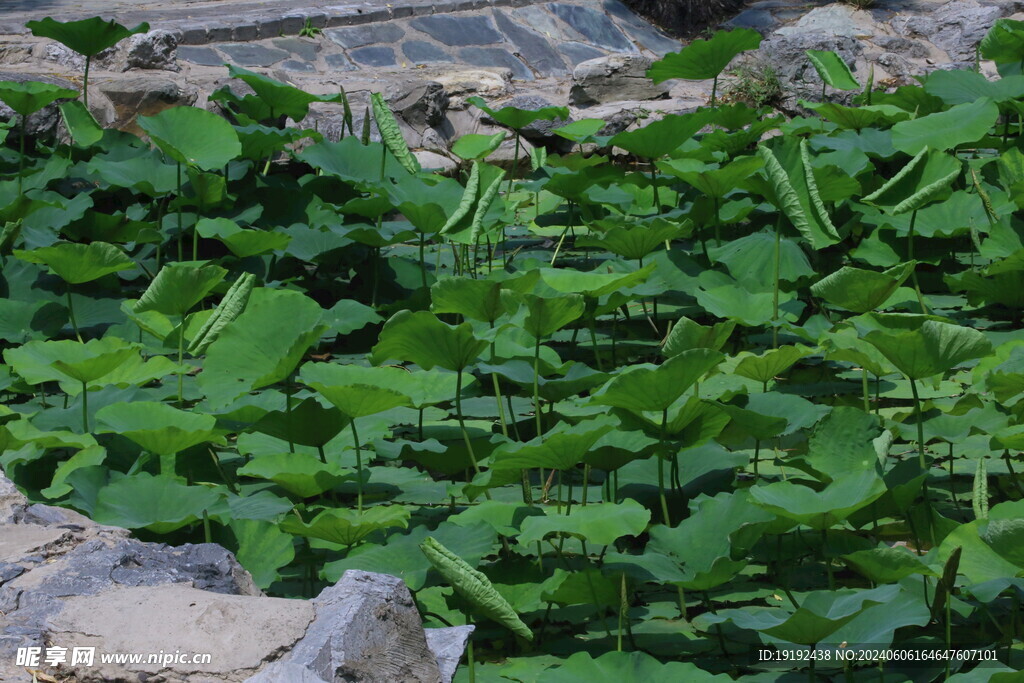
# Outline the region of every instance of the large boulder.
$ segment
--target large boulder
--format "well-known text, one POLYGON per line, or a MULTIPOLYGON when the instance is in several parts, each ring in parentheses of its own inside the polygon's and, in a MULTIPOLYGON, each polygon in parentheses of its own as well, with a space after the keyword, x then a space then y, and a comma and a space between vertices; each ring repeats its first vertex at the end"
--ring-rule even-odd
POLYGON ((1014 3, 981 3, 976 0, 953 0, 922 13, 909 13, 892 18, 891 23, 895 30, 908 37, 925 39, 946 53, 954 68, 969 68, 974 63, 976 47, 995 22, 1015 11, 1014 3))
POLYGON ((96 84, 97 89, 104 94, 113 107, 114 113, 113 127, 139 134, 141 132, 136 123, 138 116, 151 116, 171 107, 194 104, 199 96, 196 88, 169 78, 164 78, 148 75, 118 78, 96 84))
POLYGON ((656 84, 645 75, 652 62, 651 58, 642 55, 630 54, 620 54, 595 58, 582 62, 575 67, 572 76, 573 82, 570 93, 570 104, 580 107, 625 100, 653 100, 668 97, 669 87, 666 83, 656 84))
POLYGON ((436 126, 444 121, 449 99, 442 84, 436 81, 404 81, 390 85, 385 94, 388 103, 395 114, 417 131, 421 132, 426 128, 436 126))

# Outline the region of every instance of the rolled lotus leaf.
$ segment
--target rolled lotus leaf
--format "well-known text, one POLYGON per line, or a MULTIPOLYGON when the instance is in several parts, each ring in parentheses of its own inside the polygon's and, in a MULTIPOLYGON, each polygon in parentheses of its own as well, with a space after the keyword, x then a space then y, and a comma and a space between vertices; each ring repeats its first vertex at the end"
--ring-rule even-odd
POLYGON ((371 104, 374 118, 383 141, 388 150, 392 153, 409 173, 416 174, 420 169, 419 163, 410 151, 397 122, 390 108, 379 93, 372 93, 371 98, 371 104))
POLYGON ((499 174, 486 189, 482 195, 478 204, 473 218, 471 224, 471 239, 474 243, 478 240, 483 229, 483 224, 486 213, 488 212, 496 197, 500 188, 501 183, 505 175, 505 171, 501 171, 499 174))
POLYGON ((199 355, 204 353, 211 343, 215 341, 225 326, 234 320, 244 311, 255 283, 255 276, 251 273, 243 273, 235 282, 207 320, 189 346, 188 350, 191 355, 199 355))
POLYGON ((458 207, 446 222, 440 231, 441 234, 445 234, 457 225, 470 211, 475 201, 479 186, 480 176, 480 162, 474 161, 466 187, 458 207))
POLYGON ((533 641, 533 633, 519 617, 513 608, 497 591, 486 576, 472 567, 433 538, 429 536, 418 546, 430 562, 452 586, 457 592, 488 617, 526 639, 533 641))

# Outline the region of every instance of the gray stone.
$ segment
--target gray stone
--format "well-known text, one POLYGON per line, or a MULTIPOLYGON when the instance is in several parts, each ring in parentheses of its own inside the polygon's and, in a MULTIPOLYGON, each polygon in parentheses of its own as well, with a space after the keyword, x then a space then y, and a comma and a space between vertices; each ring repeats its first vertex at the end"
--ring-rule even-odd
POLYGON ((620 27, 632 37, 634 41, 644 48, 660 55, 670 52, 679 51, 682 47, 681 43, 660 32, 649 23, 635 14, 618 0, 605 0, 603 6, 606 12, 617 19, 620 27))
POLYGON ((611 20, 607 16, 591 7, 557 3, 553 3, 548 6, 554 14, 593 44, 614 52, 635 52, 636 48, 611 20))
POLYGON ((499 98, 507 95, 513 91, 511 82, 512 74, 510 69, 456 71, 441 74, 432 79, 442 84, 449 98, 449 110, 462 110, 467 106, 465 101, 468 97, 476 95, 489 99, 499 98))
POLYGON ((392 66, 396 64, 395 54, 392 48, 375 46, 371 47, 365 47, 352 50, 349 54, 354 61, 367 66, 381 67, 386 66, 392 66))
POLYGON ((412 40, 402 43, 402 51, 406 58, 416 64, 429 63, 452 62, 454 59, 437 46, 430 42, 415 40, 412 40))
POLYGON ((349 71, 356 70, 358 67, 352 63, 350 59, 343 53, 333 53, 325 56, 323 61, 327 64, 328 68, 334 71, 349 71))
POLYGON ((898 15, 890 21, 894 29, 905 35, 924 38, 946 52, 955 65, 960 66, 972 64, 975 56, 975 48, 992 26, 996 20, 1009 13, 1010 8, 997 5, 983 5, 975 0, 953 0, 923 14, 909 15, 898 15))
POLYGON ((206 40, 210 42, 226 42, 232 40, 233 27, 229 24, 209 24, 206 29, 206 40))
POLYGON ((289 52, 256 44, 223 44, 216 47, 229 57, 229 61, 239 66, 248 67, 252 66, 269 67, 289 57, 289 52))
POLYGON ((656 84, 645 75, 652 62, 650 58, 639 55, 611 55, 582 62, 573 70, 573 83, 570 93, 570 103, 576 106, 584 106, 621 100, 648 100, 666 98, 670 87, 667 83, 656 84))
POLYGON ((209 42, 208 32, 206 26, 189 26, 182 29, 180 45, 203 45, 209 42))
POLYGON ((557 43, 577 37, 574 31, 570 37, 564 23, 558 21, 553 15, 546 11, 539 5, 529 5, 524 7, 513 9, 511 13, 515 20, 524 25, 528 26, 544 35, 557 43))
POLYGON ((515 22, 505 13, 499 10, 494 10, 494 17, 498 27, 516 48, 520 58, 526 61, 531 68, 541 76, 561 76, 567 74, 568 70, 562 58, 553 48, 548 40, 538 33, 515 22))
POLYGON ((52 42, 46 44, 44 50, 43 59, 75 71, 80 71, 84 70, 85 61, 83 56, 58 43, 52 42))
POLYGON ((466 16, 434 15, 414 18, 410 23, 412 27, 429 35, 441 43, 451 46, 489 45, 503 42, 503 38, 495 29, 490 19, 484 16, 466 16))
POLYGON ((775 28, 779 24, 772 13, 766 10, 761 10, 749 9, 742 12, 725 23, 725 25, 731 28, 747 28, 759 31, 763 33, 767 32, 775 28))
POLYGON ((190 105, 196 101, 198 94, 194 87, 182 86, 168 78, 156 78, 151 75, 119 79, 97 85, 98 89, 110 100, 115 112, 114 127, 133 132, 142 133, 134 123, 138 116, 151 116, 173 106, 190 105))
POLYGON ((852 68, 858 58, 863 52, 863 44, 854 38, 847 36, 808 31, 797 33, 781 34, 777 32, 764 41, 759 48, 759 54, 762 61, 772 66, 784 83, 796 83, 803 82, 821 85, 821 80, 806 55, 806 49, 835 51, 852 68))
POLYGON ((604 56, 606 53, 583 43, 571 42, 567 42, 559 45, 559 49, 566 57, 570 65, 574 67, 580 63, 589 60, 604 56))
MULTIPOLYGON (((424 170, 435 171, 439 172, 445 175, 449 175, 455 172, 458 167, 458 163, 454 160, 447 156, 433 151, 425 150, 418 150, 413 153, 424 170)), ((439 668, 444 664, 447 666, 447 661, 443 662, 441 656, 437 655, 437 661, 439 668)), ((429 636, 431 630, 427 630, 428 644, 430 643, 429 636)), ((454 672, 454 667, 451 674, 446 678, 450 680, 454 672)), ((437 650, 433 647, 430 647, 436 654, 437 650)), ((455 669, 458 665, 457 659, 455 663, 455 669)), ((458 654, 460 658, 462 654, 461 650, 458 654)), ((442 675, 446 672, 442 669, 442 675)))
POLYGON ((282 23, 280 17, 276 16, 257 17, 256 23, 258 31, 258 35, 260 39, 264 39, 273 38, 281 35, 282 31, 282 23))
MULTIPOLYGON (((539 120, 532 122, 518 131, 525 138, 537 143, 547 143, 554 137, 563 140, 558 136, 553 136, 552 130, 567 123, 571 122, 571 118, 567 119, 560 118, 553 120, 539 120)), ((554 106, 550 101, 537 95, 519 95, 501 105, 528 111, 535 111, 545 108, 554 106)), ((486 114, 481 117, 481 122, 492 125, 500 125, 486 114)))
POLYGON ((259 35, 259 26, 254 22, 244 22, 236 25, 232 27, 231 40, 238 42, 254 41, 258 39, 259 35))
POLYGON ((285 71, 292 72, 300 72, 315 73, 316 69, 314 65, 304 61, 289 59, 280 64, 279 68, 285 71))
POLYGON ((466 647, 468 641, 476 627, 469 625, 454 627, 430 629, 425 629, 425 635, 429 649, 435 654, 443 681, 449 681, 453 679, 466 647))
POLYGON ((356 48, 379 43, 392 44, 397 42, 405 35, 405 31, 396 24, 390 23, 385 23, 330 30, 325 33, 332 41, 345 48, 356 48))
POLYGON ((320 45, 314 40, 306 38, 289 37, 287 38, 279 38, 272 41, 272 44, 279 49, 285 50, 301 59, 308 61, 314 61, 320 49, 320 45))
POLYGON ((802 16, 793 25, 782 27, 775 32, 780 35, 789 35, 803 33, 817 33, 821 35, 842 36, 853 38, 864 33, 864 27, 863 22, 857 20, 855 8, 846 5, 835 4, 816 8, 802 16))
POLYGON ((396 83, 385 92, 386 98, 392 110, 414 129, 421 131, 426 128, 438 125, 444 120, 448 104, 448 97, 442 85, 436 81, 414 82, 396 83))
POLYGON ((500 48, 465 47, 459 51, 460 58, 468 64, 476 66, 485 66, 504 67, 510 69, 514 77, 524 80, 534 80, 534 75, 524 64, 507 50, 500 48))
MULTIPOLYGON (((366 683, 390 683, 394 681, 434 683, 442 679, 436 656, 430 650, 412 597, 403 581, 396 577, 349 569, 335 585, 327 588, 312 602, 316 609, 316 617, 282 663, 302 665, 325 681, 360 681, 366 683)), ((283 679, 256 676, 249 683, 268 683, 283 679)))
POLYGON ((225 59, 218 54, 214 49, 207 47, 185 46, 179 46, 177 52, 178 58, 195 64, 206 66, 220 66, 225 63, 225 59))
POLYGON ((929 51, 921 42, 904 37, 898 36, 879 36, 874 38, 872 42, 879 47, 889 52, 915 59, 922 59, 928 57, 929 51))
POLYGON ((299 33, 304 27, 306 23, 306 16, 303 14, 289 14, 281 18, 281 32, 286 35, 294 35, 299 33))
POLYGON ((176 35, 166 30, 158 29, 147 33, 130 36, 124 45, 124 64, 123 69, 154 69, 174 71, 180 71, 177 61, 177 54, 178 40, 176 35))
POLYGON ((32 56, 32 44, 6 44, 0 46, 0 64, 9 65, 23 63, 29 61, 32 56))

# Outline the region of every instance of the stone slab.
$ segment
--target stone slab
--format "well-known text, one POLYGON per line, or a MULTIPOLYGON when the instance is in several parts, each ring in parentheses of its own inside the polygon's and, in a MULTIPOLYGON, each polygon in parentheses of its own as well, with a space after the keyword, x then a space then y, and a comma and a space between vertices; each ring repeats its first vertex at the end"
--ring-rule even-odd
POLYGON ((255 44, 238 43, 240 44, 221 44, 216 46, 220 52, 226 55, 231 63, 245 67, 269 67, 289 57, 289 53, 283 50, 255 44))
POLYGON ((548 40, 540 34, 514 21, 504 11, 495 9, 494 18, 497 25, 513 45, 517 46, 520 57, 528 63, 540 76, 562 76, 568 73, 564 61, 548 40))
POLYGON ((394 50, 389 47, 372 46, 355 49, 349 52, 351 59, 360 64, 373 67, 384 67, 397 65, 396 58, 394 50))
POLYGON ((492 67, 504 67, 511 70, 514 77, 524 80, 534 80, 534 76, 526 66, 509 51, 501 48, 465 47, 459 51, 460 60, 473 66, 492 67))
POLYGON ((636 48, 615 24, 604 14, 592 7, 559 3, 553 3, 548 6, 554 14, 594 45, 616 52, 635 52, 636 48))
POLYGON ((345 48, 356 48, 380 43, 393 44, 404 37, 405 31, 395 23, 383 23, 381 24, 369 24, 362 26, 329 30, 325 33, 332 41, 345 48))
POLYGON ((402 52, 407 59, 416 64, 454 62, 454 58, 434 44, 426 41, 412 40, 402 43, 402 52))
POLYGON ((498 32, 490 18, 483 16, 464 16, 434 15, 434 16, 414 18, 410 23, 412 27, 449 46, 465 46, 490 45, 503 42, 503 37, 498 32))

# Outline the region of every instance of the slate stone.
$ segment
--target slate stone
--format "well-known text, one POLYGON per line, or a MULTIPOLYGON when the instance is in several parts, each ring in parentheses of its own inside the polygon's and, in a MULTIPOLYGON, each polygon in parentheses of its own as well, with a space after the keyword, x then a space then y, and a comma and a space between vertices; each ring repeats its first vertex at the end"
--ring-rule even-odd
POLYGON ((459 53, 462 60, 470 65, 488 67, 502 67, 509 68, 512 72, 514 77, 524 80, 534 80, 534 75, 524 64, 507 50, 500 48, 467 47, 461 49, 459 53))
POLYGON ((544 10, 542 6, 536 5, 531 5, 511 10, 512 17, 517 22, 525 25, 555 41, 569 40, 576 36, 569 36, 564 23, 559 21, 550 13, 544 10))
POLYGON ((216 47, 228 56, 230 61, 237 65, 245 67, 253 66, 262 67, 268 67, 289 57, 286 51, 254 44, 223 44, 216 47))
POLYGON ((755 10, 749 9, 742 12, 725 23, 730 27, 741 28, 747 28, 766 32, 773 28, 777 23, 771 12, 763 10, 755 10))
POLYGON ((182 60, 195 64, 206 66, 222 66, 225 61, 217 52, 208 47, 197 47, 180 45, 177 49, 177 57, 182 60))
POLYGON ((618 0, 605 0, 603 6, 606 11, 617 20, 616 23, 630 35, 636 43, 653 52, 660 54, 682 50, 682 44, 659 31, 646 21, 640 18, 618 0))
POLYGON ((350 52, 351 58, 357 62, 364 65, 377 67, 392 66, 396 64, 395 54, 392 48, 388 47, 362 47, 350 52))
POLYGON ((278 48, 285 50, 303 60, 310 61, 315 60, 320 48, 317 43, 296 38, 280 38, 272 41, 273 45, 278 48))
POLYGON ((324 61, 330 70, 337 71, 349 71, 356 70, 358 67, 343 53, 333 53, 325 56, 324 61))
POLYGON ((285 71, 298 72, 305 72, 309 73, 317 71, 316 69, 311 63, 298 60, 287 60, 280 65, 281 69, 285 71))
POLYGON ((396 24, 388 22, 387 23, 371 24, 332 30, 326 32, 330 39, 343 47, 351 49, 379 43, 391 44, 397 42, 405 35, 405 31, 396 24))
POLYGON ((635 52, 636 48, 611 20, 604 14, 590 7, 553 3, 548 6, 554 14, 592 43, 600 47, 617 52, 635 52))
POLYGON ((554 76, 565 75, 568 71, 562 58, 553 48, 548 40, 539 34, 515 22, 506 13, 494 9, 494 16, 497 25, 509 40, 516 47, 519 54, 535 71, 543 76, 554 76))
POLYGON ((412 40, 404 42, 402 46, 402 51, 406 58, 415 63, 426 63, 449 62, 454 61, 452 57, 434 44, 423 41, 412 40))
POLYGON ((559 45, 559 49, 568 60, 570 65, 574 67, 582 62, 599 57, 605 56, 604 52, 585 44, 573 42, 566 42, 559 45))
POLYGON ((503 37, 498 33, 490 19, 484 16, 465 16, 433 15, 414 18, 410 23, 414 28, 427 34, 443 44, 451 46, 489 45, 503 42, 503 37))

